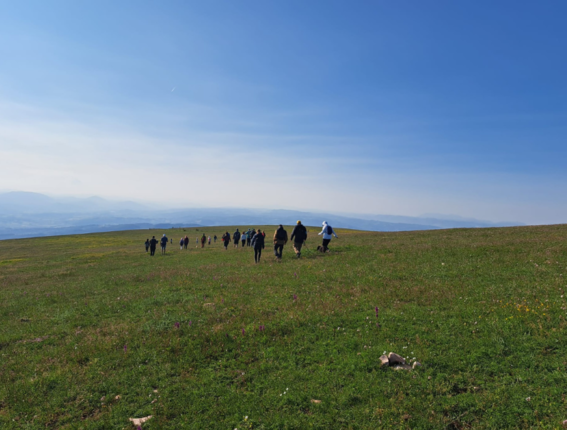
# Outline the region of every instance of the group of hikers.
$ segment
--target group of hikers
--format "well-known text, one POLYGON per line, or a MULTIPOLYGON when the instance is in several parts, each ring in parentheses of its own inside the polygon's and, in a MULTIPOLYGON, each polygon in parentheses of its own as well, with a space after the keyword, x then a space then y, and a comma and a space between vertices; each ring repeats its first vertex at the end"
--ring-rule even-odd
MULTIPOLYGON (((238 228, 232 235, 227 231, 221 237, 225 250, 227 250, 230 243, 233 242, 235 248, 248 246, 254 248, 254 255, 255 263, 259 263, 261 257, 262 251, 265 247, 265 240, 266 232, 259 229, 249 229, 244 232, 240 232, 238 228)), ((293 243, 293 248, 297 258, 301 258, 301 254, 302 248, 307 239, 307 228, 298 220, 289 238, 293 243)), ((274 253, 277 261, 281 261, 284 247, 288 241, 288 234, 281 223, 273 235, 274 253)), ((323 236, 322 245, 317 246, 317 251, 324 253, 329 250, 328 246, 333 236, 338 237, 332 227, 325 220, 322 224, 322 230, 318 235, 323 236)), ((149 251, 151 256, 155 255, 155 252, 158 242, 161 246, 161 253, 165 254, 167 245, 170 241, 164 233, 162 237, 159 241, 154 237, 145 241, 146 252, 149 251)), ((204 233, 201 237, 196 239, 197 247, 200 241, 202 249, 206 243, 210 245, 212 239, 216 244, 217 235, 207 237, 204 233)), ((180 239, 180 249, 187 249, 189 242, 188 236, 180 239)))

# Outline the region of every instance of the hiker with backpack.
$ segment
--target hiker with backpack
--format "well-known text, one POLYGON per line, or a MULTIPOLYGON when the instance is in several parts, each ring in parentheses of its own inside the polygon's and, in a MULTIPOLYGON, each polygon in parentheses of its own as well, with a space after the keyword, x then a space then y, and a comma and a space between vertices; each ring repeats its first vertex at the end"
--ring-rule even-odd
POLYGON ((254 253, 255 263, 259 263, 260 261, 262 250, 265 246, 264 236, 261 231, 262 230, 258 229, 258 233, 255 234, 251 241, 251 245, 254 249, 254 253))
POLYGON ((280 224, 277 230, 275 231, 273 240, 274 244, 274 253, 276 257, 277 261, 281 261, 283 252, 283 246, 287 243, 288 239, 287 231, 282 227, 284 226, 280 224))
POLYGON ((183 250, 184 244, 184 238, 181 238, 179 243, 180 247, 180 250, 183 250))
POLYGON ((186 235, 184 239, 184 248, 187 249, 189 243, 189 239, 187 235, 186 235))
POLYGON ((239 243, 241 235, 241 234, 237 228, 234 234, 233 235, 234 248, 238 248, 239 243))
POLYGON ((231 237, 227 230, 226 232, 221 238, 221 239, 223 242, 226 251, 231 239, 231 237))
POLYGON ((241 247, 244 248, 247 240, 247 233, 245 232, 243 232, 240 239, 241 241, 241 247))
POLYGON ((297 258, 301 258, 301 250, 303 245, 307 238, 307 230, 303 224, 298 220, 296 225, 293 230, 290 238, 293 242, 294 251, 295 251, 297 258))
POLYGON ((148 238, 145 243, 145 248, 147 253, 150 246, 150 241, 148 238))
POLYGON ((217 237, 215 233, 213 240, 214 238, 214 243, 216 243, 217 237))
POLYGON ((150 255, 153 256, 155 255, 156 248, 158 241, 155 237, 156 236, 152 236, 152 238, 149 242, 150 248, 150 255))
POLYGON ((322 224, 323 227, 321 232, 317 235, 323 235, 323 239, 322 246, 317 246, 317 250, 324 253, 328 251, 328 246, 331 240, 333 235, 337 238, 339 238, 338 237, 331 226, 325 221, 322 224))
POLYGON ((166 253, 166 247, 169 241, 170 240, 166 237, 166 233, 165 235, 164 233, 161 239, 161 245, 162 255, 166 253))
POLYGON ((201 248, 204 248, 205 246, 206 240, 206 236, 204 232, 201 238, 201 248))
POLYGON ((247 237, 246 244, 247 246, 251 246, 251 241, 255 233, 249 228, 246 233, 247 237))

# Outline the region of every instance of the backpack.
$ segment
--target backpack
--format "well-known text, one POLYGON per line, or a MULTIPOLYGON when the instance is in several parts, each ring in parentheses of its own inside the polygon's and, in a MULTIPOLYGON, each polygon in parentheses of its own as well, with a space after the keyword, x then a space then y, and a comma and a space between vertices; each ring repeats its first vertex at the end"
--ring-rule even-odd
POLYGON ((331 235, 332 235, 333 231, 332 227, 331 226, 327 224, 325 231, 326 234, 331 235))
POLYGON ((285 230, 282 228, 283 229, 278 229, 276 233, 276 239, 281 240, 285 240, 286 238, 285 230))

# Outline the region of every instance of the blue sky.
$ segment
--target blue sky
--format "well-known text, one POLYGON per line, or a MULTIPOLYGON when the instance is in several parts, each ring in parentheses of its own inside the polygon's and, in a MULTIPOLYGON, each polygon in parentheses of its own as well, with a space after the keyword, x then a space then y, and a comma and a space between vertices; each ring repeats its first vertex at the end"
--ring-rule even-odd
POLYGON ((373 2, 303 1, 268 2, 110 1, 84 2, 51 0, 0 3, 0 155, 4 166, 0 173, 0 189, 34 191, 57 195, 94 195, 154 202, 160 205, 286 208, 359 213, 403 214, 443 213, 494 220, 545 223, 566 222, 567 148, 567 35, 565 2, 490 1, 466 2, 445 1, 373 2))

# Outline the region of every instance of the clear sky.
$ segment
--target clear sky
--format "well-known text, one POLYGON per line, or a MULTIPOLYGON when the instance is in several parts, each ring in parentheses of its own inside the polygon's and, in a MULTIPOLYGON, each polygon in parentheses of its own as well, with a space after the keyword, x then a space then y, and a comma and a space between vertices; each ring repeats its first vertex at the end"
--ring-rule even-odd
POLYGON ((0 189, 152 201, 161 205, 283 208, 342 212, 413 215, 443 213, 500 221, 535 223, 567 222, 567 1, 553 1, 304 1, 101 1, 0 1, 0 189))

